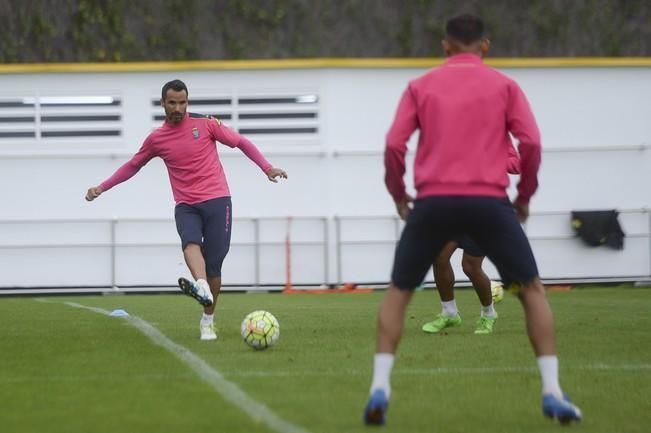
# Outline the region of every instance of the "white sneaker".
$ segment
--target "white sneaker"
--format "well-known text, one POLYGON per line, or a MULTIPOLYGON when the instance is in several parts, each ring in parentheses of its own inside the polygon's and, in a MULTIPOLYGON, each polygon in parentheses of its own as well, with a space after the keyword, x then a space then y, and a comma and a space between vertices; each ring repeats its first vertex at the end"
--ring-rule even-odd
POLYGON ((207 281, 202 279, 200 279, 195 282, 195 288, 196 286, 198 296, 204 300, 204 305, 210 306, 214 302, 212 293, 209 285, 207 281))
POLYGON ((181 277, 178 281, 178 285, 183 292, 197 300, 202 306, 207 307, 213 304, 214 300, 207 281, 201 279, 195 282, 191 282, 191 281, 185 278, 181 277))
POLYGON ((214 329, 214 325, 215 324, 212 323, 208 324, 200 324, 200 340, 205 341, 216 340, 217 336, 214 329))

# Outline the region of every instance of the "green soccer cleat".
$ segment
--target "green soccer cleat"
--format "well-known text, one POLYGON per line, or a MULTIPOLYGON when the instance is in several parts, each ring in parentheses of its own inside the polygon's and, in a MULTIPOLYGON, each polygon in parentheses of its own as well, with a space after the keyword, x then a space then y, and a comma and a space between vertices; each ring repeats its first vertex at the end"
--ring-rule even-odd
POLYGON ((489 317, 481 316, 477 322, 474 334, 484 335, 485 334, 491 334, 493 331, 498 317, 489 317))
POLYGON ((462 322, 460 315, 452 316, 447 316, 439 313, 434 321, 426 323, 422 326, 422 330, 427 333, 438 333, 442 330, 451 327, 460 326, 462 322))

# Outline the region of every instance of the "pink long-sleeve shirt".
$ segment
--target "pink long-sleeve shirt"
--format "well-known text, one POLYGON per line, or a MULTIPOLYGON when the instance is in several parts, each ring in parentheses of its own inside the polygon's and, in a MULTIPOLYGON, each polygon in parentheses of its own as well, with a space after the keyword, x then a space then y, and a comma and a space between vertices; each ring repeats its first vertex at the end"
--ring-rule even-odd
POLYGON ((173 125, 166 122, 150 134, 144 141, 139 151, 110 177, 99 185, 105 191, 135 175, 148 161, 155 157, 161 157, 166 165, 173 194, 176 203, 194 204, 215 198, 230 196, 228 185, 215 143, 217 141, 232 148, 237 147, 262 170, 266 172, 272 167, 252 142, 214 118, 186 113, 185 117, 179 124, 173 125))
POLYGON ((528 203, 538 186, 537 177, 541 156, 540 133, 526 97, 518 85, 510 78, 484 64, 479 56, 472 54, 459 54, 450 57, 444 64, 410 82, 400 101, 395 119, 387 134, 385 151, 386 185, 394 200, 400 202, 406 195, 404 179, 407 141, 415 130, 420 130, 414 168, 415 186, 418 198, 433 196, 482 196, 505 197, 509 180, 507 173, 519 170, 521 175, 518 185, 518 201, 528 203), (517 139, 520 161, 519 168, 510 155, 515 154, 509 132, 517 139))

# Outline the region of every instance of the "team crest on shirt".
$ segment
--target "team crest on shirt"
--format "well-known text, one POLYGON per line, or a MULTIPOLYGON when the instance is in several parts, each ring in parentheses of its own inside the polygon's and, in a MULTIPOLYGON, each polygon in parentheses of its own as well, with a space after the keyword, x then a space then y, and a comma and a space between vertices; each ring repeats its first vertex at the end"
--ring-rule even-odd
POLYGON ((194 127, 192 129, 192 134, 195 139, 198 139, 200 135, 198 128, 194 127))

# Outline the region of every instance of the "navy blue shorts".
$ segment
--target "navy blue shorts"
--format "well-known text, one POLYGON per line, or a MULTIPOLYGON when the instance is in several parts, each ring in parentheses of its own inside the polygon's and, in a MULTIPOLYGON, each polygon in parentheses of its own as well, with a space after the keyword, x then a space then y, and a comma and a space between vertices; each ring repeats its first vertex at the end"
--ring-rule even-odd
POLYGON ((481 249, 471 237, 465 235, 457 240, 458 248, 463 249, 464 253, 470 256, 477 257, 484 257, 485 255, 481 249))
POLYGON ((177 230, 181 239, 183 250, 188 244, 193 243, 200 246, 206 262, 207 277, 220 277, 223 260, 226 256, 230 247, 232 219, 232 206, 230 197, 221 197, 193 205, 179 204, 175 206, 175 217, 177 230))
POLYGON ((457 241, 467 235, 474 240, 478 247, 495 265, 505 286, 515 283, 526 284, 538 276, 537 266, 528 240, 517 218, 511 203, 506 199, 487 197, 437 196, 416 200, 407 221, 396 249, 392 274, 392 282, 401 289, 413 289, 422 283, 430 267, 446 243, 450 241, 457 241))

